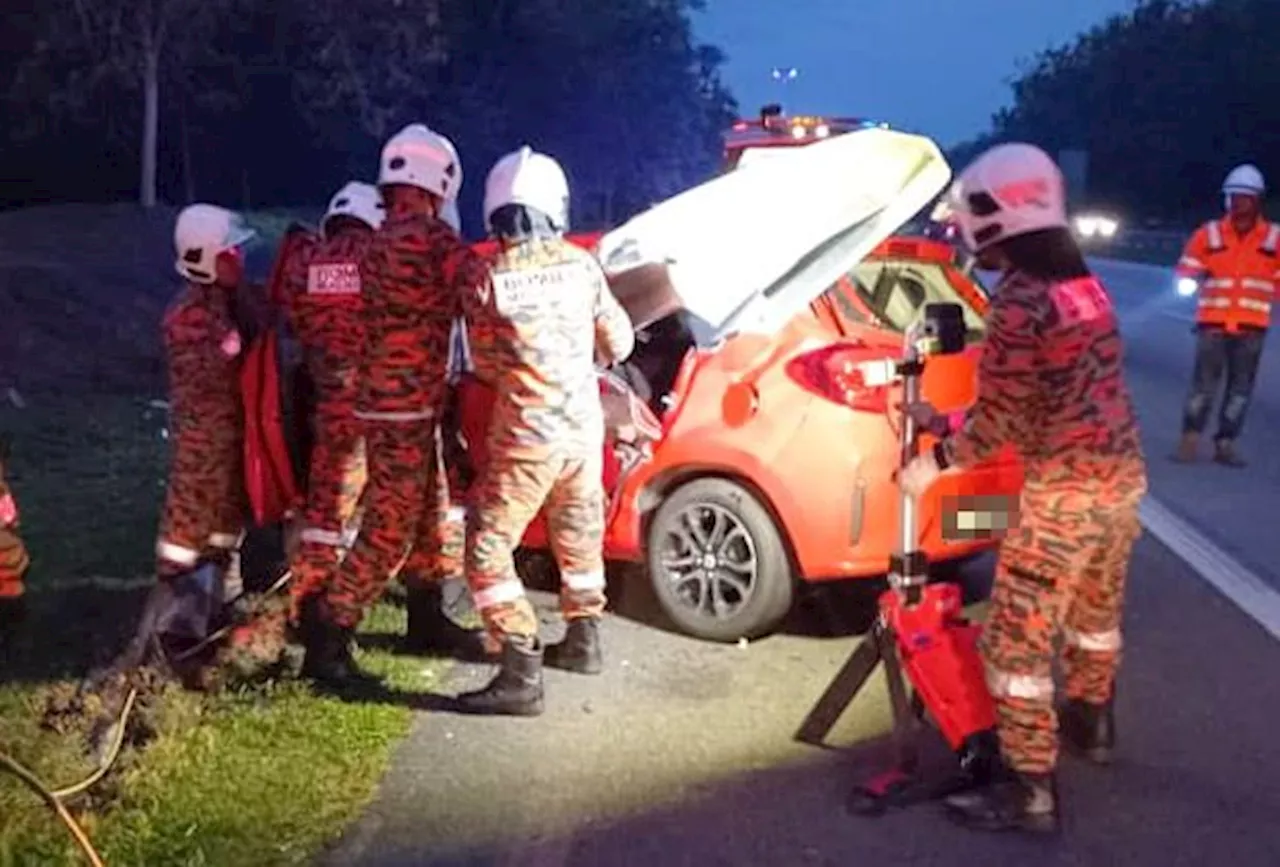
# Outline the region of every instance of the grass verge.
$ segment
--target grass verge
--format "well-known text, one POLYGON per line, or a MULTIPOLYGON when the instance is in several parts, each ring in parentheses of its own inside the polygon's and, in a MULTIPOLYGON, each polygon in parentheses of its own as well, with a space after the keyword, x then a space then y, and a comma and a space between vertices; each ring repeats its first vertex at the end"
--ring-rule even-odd
MULTIPOLYGON (((151 736, 142 748, 126 748, 112 774, 87 794, 68 803, 109 865, 276 865, 305 863, 326 843, 336 838, 370 799, 397 742, 409 729, 410 709, 385 703, 349 703, 313 694, 304 683, 284 682, 209 697, 168 688, 137 714, 151 736)), ((23 533, 33 556, 30 616, 0 674, 0 748, 33 770, 50 786, 65 786, 89 775, 93 763, 84 750, 84 730, 54 732, 40 726, 48 698, 71 690, 88 667, 112 656, 132 628, 145 592, 165 458, 162 412, 149 409, 146 399, 96 399, 72 404, 34 397, 25 410, 3 409, 0 425, 14 440, 12 480, 22 512, 23 533)), ((83 864, 73 843, 49 810, 15 779, 0 772, 0 866, 83 864)), ((403 691, 428 689, 440 668, 423 660, 370 650, 361 661, 403 691)), ((403 632, 404 610, 386 602, 368 619, 364 631, 386 635, 403 632)))

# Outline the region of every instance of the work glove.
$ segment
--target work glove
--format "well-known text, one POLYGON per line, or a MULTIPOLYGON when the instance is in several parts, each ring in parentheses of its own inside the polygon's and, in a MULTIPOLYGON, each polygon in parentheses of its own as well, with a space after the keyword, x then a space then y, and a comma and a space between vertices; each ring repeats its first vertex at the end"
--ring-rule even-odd
POLYGON ((898 482, 901 490, 913 497, 921 496, 933 483, 941 473, 932 450, 928 450, 922 454, 915 457, 898 475, 898 482))

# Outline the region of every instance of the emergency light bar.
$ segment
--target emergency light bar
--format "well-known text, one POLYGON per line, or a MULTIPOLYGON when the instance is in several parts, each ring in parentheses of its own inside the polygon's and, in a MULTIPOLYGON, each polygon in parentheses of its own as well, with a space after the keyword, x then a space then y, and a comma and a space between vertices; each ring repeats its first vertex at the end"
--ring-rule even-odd
POLYGON ((729 140, 749 138, 763 133, 768 138, 785 135, 796 141, 825 139, 831 135, 874 127, 889 129, 889 124, 861 118, 803 115, 785 116, 781 104, 773 103, 761 107, 758 120, 740 120, 735 123, 725 138, 729 140))

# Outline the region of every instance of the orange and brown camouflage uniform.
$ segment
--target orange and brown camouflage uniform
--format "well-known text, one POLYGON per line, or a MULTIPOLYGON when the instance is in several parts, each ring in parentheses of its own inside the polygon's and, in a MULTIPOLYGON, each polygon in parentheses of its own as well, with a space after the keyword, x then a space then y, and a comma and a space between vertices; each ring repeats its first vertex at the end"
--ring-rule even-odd
POLYGON ((167 310, 163 322, 169 384, 171 457, 168 484, 156 549, 158 574, 171 577, 192 567, 203 555, 237 549, 244 525, 246 502, 243 468, 243 413, 238 370, 244 341, 232 315, 232 289, 189 283, 167 310))
MULTIPOLYGON (((440 473, 440 419, 448 389, 449 336, 458 308, 461 286, 474 284, 485 265, 443 221, 404 211, 390 201, 387 219, 373 240, 365 262, 366 287, 363 306, 364 346, 355 416, 363 423, 368 476, 363 496, 360 532, 346 557, 328 579, 322 595, 336 625, 354 628, 416 546, 429 547, 439 541, 440 507, 448 502, 446 478, 440 473)), ((430 550, 419 555, 430 559, 430 550)))
POLYGON ((359 367, 364 349, 361 325, 363 288, 368 281, 362 269, 374 235, 373 230, 352 228, 299 249, 285 264, 284 298, 291 328, 300 345, 315 397, 314 434, 298 550, 291 564, 293 598, 298 601, 318 587, 337 564, 347 542, 366 475, 362 423, 355 416, 359 367))
POLYGON ((30 563, 28 552, 18 532, 19 524, 19 514, 15 499, 6 479, 6 457, 4 444, 0 442, 0 599, 16 599, 24 594, 24 578, 30 563))
POLYGON ((445 480, 445 484, 436 486, 434 502, 430 506, 423 527, 399 573, 406 587, 438 584, 448 579, 460 578, 464 573, 465 517, 467 513, 464 497, 469 486, 468 457, 461 441, 456 406, 448 400, 437 433, 433 459, 436 477, 445 480))
POLYGON ((1137 421, 1122 370, 1123 347, 1109 293, 1093 276, 1051 284, 1013 272, 1002 281, 993 299, 979 372, 978 396, 962 430, 940 443, 944 464, 966 467, 990 457, 1002 444, 1014 444, 1026 465, 1019 526, 1003 541, 981 646, 997 711, 1002 752, 1011 768, 1024 773, 1046 773, 1056 766, 1058 743, 1052 674, 1055 639, 1062 633, 1066 691, 1070 697, 1100 704, 1110 699, 1120 658, 1123 597, 1131 552, 1140 532, 1138 505, 1148 486, 1137 421))
POLYGON ((494 389, 495 399, 489 425, 486 461, 472 497, 467 530, 467 578, 474 600, 492 638, 536 636, 537 620, 514 567, 513 552, 531 521, 546 504, 550 544, 561 572, 561 606, 566 619, 599 616, 606 606, 603 543, 605 513, 602 468, 604 421, 594 361, 598 351, 611 362, 625 360, 635 344, 632 323, 609 289, 603 273, 592 255, 561 239, 527 240, 498 254, 488 278, 468 291, 462 300, 477 378, 494 389))

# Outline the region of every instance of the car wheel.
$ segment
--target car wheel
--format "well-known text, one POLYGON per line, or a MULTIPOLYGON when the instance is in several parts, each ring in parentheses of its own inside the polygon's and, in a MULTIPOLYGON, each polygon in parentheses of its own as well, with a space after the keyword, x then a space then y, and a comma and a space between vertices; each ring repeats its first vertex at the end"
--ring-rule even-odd
POLYGON ((665 614, 685 633, 702 639, 725 642, 758 637, 774 629, 791 608, 794 592, 792 568, 781 534, 769 512, 749 490, 727 479, 705 478, 686 483, 671 494, 657 510, 648 528, 646 565, 653 589, 665 614))

